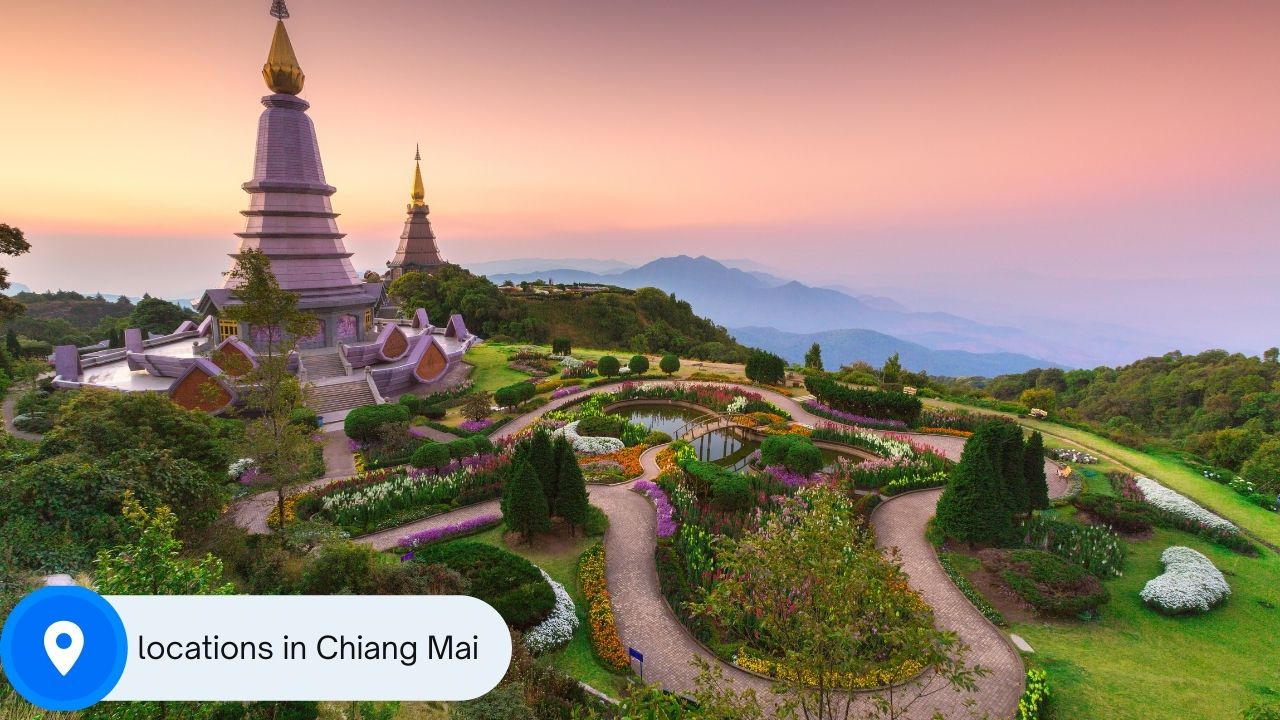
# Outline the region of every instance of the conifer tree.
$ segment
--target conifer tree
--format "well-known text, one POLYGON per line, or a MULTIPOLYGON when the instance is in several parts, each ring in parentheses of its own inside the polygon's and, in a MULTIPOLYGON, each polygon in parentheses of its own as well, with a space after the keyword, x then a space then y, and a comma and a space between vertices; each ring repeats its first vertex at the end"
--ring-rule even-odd
POLYGON ((973 544, 996 544, 1008 539, 1013 530, 1012 509, 1009 505, 1001 465, 997 462, 1003 458, 1004 423, 989 423, 978 428, 966 444, 960 461, 954 469, 937 506, 936 523, 947 537, 973 544))
POLYGON ((504 520, 508 528, 521 534, 526 543, 531 543, 538 532, 544 532, 550 529, 550 521, 547 503, 537 474, 528 460, 522 459, 512 467, 509 481, 510 491, 507 511, 504 515, 504 520))
POLYGON ((1006 506, 1011 514, 1015 515, 1027 512, 1029 504, 1024 465, 1025 449, 1021 427, 1011 423, 1003 423, 1000 445, 1001 465, 1001 483, 1004 493, 1006 506))
POLYGON ((540 482, 548 509, 554 511, 554 502, 558 495, 556 485, 557 476, 556 457, 549 432, 544 428, 537 428, 534 433, 530 445, 529 460, 540 482))
POLYGON ((819 371, 824 370, 820 343, 814 342, 804 356, 804 364, 806 368, 819 371))
POLYGON ((522 462, 529 463, 530 440, 525 439, 516 443, 512 451, 511 460, 507 469, 507 476, 503 487, 503 491, 500 501, 500 509, 505 518, 509 513, 512 493, 514 486, 514 469, 522 462))
POLYGON ((589 504, 585 481, 582 472, 570 443, 557 441, 556 445, 557 467, 559 472, 557 480, 558 495, 555 502, 556 513, 568 523, 572 534, 573 528, 585 526, 589 504))
POLYGON ((1026 508, 1027 512, 1035 510, 1048 508, 1050 503, 1045 472, 1043 436, 1038 431, 1032 433, 1027 442, 1024 454, 1024 476, 1027 489, 1028 501, 1026 508))

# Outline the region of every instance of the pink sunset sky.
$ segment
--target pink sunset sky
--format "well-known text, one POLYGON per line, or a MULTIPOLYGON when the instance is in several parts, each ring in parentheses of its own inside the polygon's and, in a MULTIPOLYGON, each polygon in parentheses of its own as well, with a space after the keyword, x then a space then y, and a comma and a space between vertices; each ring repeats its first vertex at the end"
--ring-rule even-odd
MULTIPOLYGON (((1078 3, 473 2, 291 0, 289 30, 303 69, 335 209, 359 269, 381 268, 395 249, 408 197, 414 144, 420 141, 433 222, 445 257, 463 263, 514 257, 596 257, 638 262, 678 253, 753 260, 791 278, 887 294, 915 309, 965 312, 984 320, 1037 316, 1120 322, 1188 340, 1188 351, 1216 345, 1255 353, 1280 341, 1274 320, 1280 309, 1280 4, 1273 1, 1078 3)), ((4 259, 14 281, 34 287, 187 297, 219 284, 241 227, 263 85, 260 73, 273 30, 267 0, 97 2, 8 0, 0 10, 7 43, 0 69, 0 221, 22 227, 34 247, 30 256, 4 259)))

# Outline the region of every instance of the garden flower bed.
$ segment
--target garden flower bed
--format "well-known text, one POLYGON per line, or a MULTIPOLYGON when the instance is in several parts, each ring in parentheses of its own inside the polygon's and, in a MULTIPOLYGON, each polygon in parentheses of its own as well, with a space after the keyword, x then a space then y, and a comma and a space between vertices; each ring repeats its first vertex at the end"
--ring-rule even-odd
POLYGON ((762 395, 736 387, 704 384, 691 384, 678 382, 648 383, 623 382, 611 395, 609 402, 638 399, 658 399, 673 400, 691 403, 722 413, 734 414, 760 412, 770 413, 784 419, 790 419, 790 414, 764 399, 762 395))
POLYGON ((630 668, 630 659, 618 636, 610 597, 605 577, 606 556, 603 545, 597 544, 585 551, 579 561, 579 583, 589 606, 587 612, 592 645, 597 655, 608 668, 619 672, 630 668))
POLYGON ((402 537, 398 542, 400 548, 410 549, 427 545, 446 540, 455 539, 495 527, 503 522, 501 513, 493 513, 476 517, 439 527, 425 530, 402 537))
POLYGON ((989 549, 980 551, 979 559, 988 571, 1004 580, 1008 587, 1026 602, 1044 614, 1069 617, 1092 611, 1109 601, 1110 593, 1097 578, 1081 567, 1051 553, 1039 550, 1010 550, 989 549))
POLYGON ((538 655, 561 648, 570 641, 579 624, 576 606, 563 585, 557 582, 544 570, 540 570, 543 577, 550 586, 555 596, 555 603, 549 616, 524 634, 524 644, 533 654, 538 655))
POLYGON ((1162 510, 1185 518, 1197 524, 1215 531, 1237 534, 1239 530, 1234 524, 1205 509, 1193 501, 1149 478, 1137 477, 1134 481, 1147 502, 1162 510))
POLYGON ((1141 599, 1148 605, 1165 614, 1187 614, 1204 613, 1226 601, 1232 592, 1223 575, 1206 556, 1190 548, 1174 545, 1163 552, 1160 559, 1164 572, 1146 583, 1140 594, 1141 599))
MULTIPOLYGON (((952 582, 983 616, 994 624, 1001 627, 1007 627, 1007 621, 1001 613, 988 602, 972 584, 967 577, 956 568, 953 559, 953 555, 949 553, 938 553, 939 564, 952 582)), ((963 558, 971 562, 971 558, 963 558)))
POLYGON ((677 531, 677 525, 674 519, 674 510, 665 493, 659 486, 650 481, 638 481, 632 489, 645 495, 654 503, 657 515, 656 530, 657 537, 661 539, 671 537, 677 531))
MULTIPOLYGON (((905 681, 921 673, 925 668, 916 660, 906 660, 895 669, 881 670, 857 676, 847 673, 837 673, 829 674, 823 679, 827 687, 869 689, 885 687, 905 681)), ((795 683, 797 682, 809 685, 819 685, 819 674, 807 669, 800 671, 786 666, 778 662, 754 656, 749 649, 743 648, 733 659, 733 663, 739 667, 754 673, 795 683)))
POLYGON ((802 404, 809 412, 824 418, 845 424, 871 428, 895 430, 904 430, 908 428, 907 423, 901 420, 869 417, 836 409, 816 400, 809 400, 802 404))
POLYGON ((1064 557, 1100 577, 1121 576, 1123 567, 1124 552, 1117 535, 1106 527, 1063 522, 1037 515, 1023 523, 1021 528, 1024 542, 1029 546, 1048 551, 1064 557))
POLYGON ((620 439, 608 437, 582 436, 577 433, 577 427, 580 421, 575 420, 555 431, 554 435, 563 435, 572 445, 575 452, 580 455, 595 456, 612 454, 624 449, 625 445, 620 439))
POLYGON ((589 467, 595 463, 610 462, 617 463, 620 468, 621 479, 629 479, 637 477, 644 473, 639 461, 640 455, 650 447, 642 443, 609 453, 592 455, 578 459, 585 473, 589 467))

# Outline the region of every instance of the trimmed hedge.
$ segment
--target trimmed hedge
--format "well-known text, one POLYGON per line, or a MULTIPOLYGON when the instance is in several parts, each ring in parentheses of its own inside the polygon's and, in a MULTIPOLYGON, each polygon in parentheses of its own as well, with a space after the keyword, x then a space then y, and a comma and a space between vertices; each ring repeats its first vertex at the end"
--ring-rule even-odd
POLYGON ((923 406, 918 398, 900 393, 851 388, 832 380, 815 376, 808 376, 805 381, 805 388, 821 402, 829 407, 867 417, 899 420, 911 425, 916 425, 923 406))
POLYGON ((523 631, 538 624, 550 614, 555 604, 554 592, 537 567, 523 558, 490 545, 467 541, 457 541, 416 550, 414 561, 429 564, 440 563, 460 573, 470 583, 468 594, 490 604, 499 612, 507 623, 523 631))
POLYGON ((344 430, 348 437, 361 441, 368 441, 376 439, 379 429, 387 424, 408 423, 411 417, 409 407, 394 402, 393 404, 372 405, 355 408, 349 412, 344 421, 344 430))
POLYGON ((427 442, 417 449, 411 456, 410 462, 414 467, 423 468, 438 468, 448 464, 451 458, 451 454, 448 445, 435 442, 427 442))
POLYGON ((533 398, 536 393, 536 385, 526 382, 520 382, 499 388, 494 392, 493 397, 494 401, 498 406, 512 408, 533 398))

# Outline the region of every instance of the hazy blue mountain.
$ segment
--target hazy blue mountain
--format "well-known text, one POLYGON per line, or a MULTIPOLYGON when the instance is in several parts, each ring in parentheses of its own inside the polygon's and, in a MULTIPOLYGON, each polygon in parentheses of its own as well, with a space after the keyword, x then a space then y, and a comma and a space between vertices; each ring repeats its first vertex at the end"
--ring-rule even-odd
POLYGON ((691 303, 696 313, 727 327, 771 327, 795 333, 808 333, 859 327, 894 336, 938 337, 939 341, 928 345, 936 349, 961 350, 973 352, 1025 352, 1030 348, 1041 349, 1044 345, 1017 328, 987 325, 945 312, 910 312, 883 298, 862 299, 836 290, 808 286, 795 281, 773 282, 777 278, 766 273, 731 268, 708 257, 665 257, 623 272, 604 275, 565 268, 534 273, 489 275, 494 282, 552 279, 558 282, 606 283, 628 288, 657 287, 691 303))
POLYGON ((3 291, 4 295, 12 296, 22 292, 30 292, 30 288, 24 284, 16 282, 11 282, 10 287, 3 291))
POLYGON ((979 376, 988 377, 1057 365, 1026 355, 1005 352, 991 353, 976 353, 958 350, 937 350, 871 330, 853 329, 833 330, 815 333, 790 333, 766 327, 746 327, 728 329, 740 343, 769 350, 794 363, 801 363, 805 353, 815 341, 821 345, 824 365, 829 369, 861 360, 878 367, 893 353, 899 353, 903 365, 909 369, 926 371, 934 375, 958 377, 979 376))

